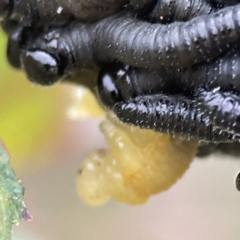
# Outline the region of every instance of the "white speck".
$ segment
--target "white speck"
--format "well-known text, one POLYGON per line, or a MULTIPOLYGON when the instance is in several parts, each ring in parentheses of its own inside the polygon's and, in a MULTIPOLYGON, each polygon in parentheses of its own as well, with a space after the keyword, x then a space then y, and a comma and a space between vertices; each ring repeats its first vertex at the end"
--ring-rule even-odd
POLYGON ((213 89, 213 93, 218 92, 220 89, 220 87, 217 87, 213 89))
POLYGON ((89 163, 91 162, 87 163, 86 168, 89 170, 94 170, 95 169, 95 165, 94 167, 93 163, 89 163))
POLYGON ((63 7, 59 6, 57 9, 57 13, 60 14, 61 14, 61 13, 63 9, 63 7))
POLYGON ((120 141, 119 140, 118 145, 121 149, 122 148, 124 147, 124 143, 120 141))

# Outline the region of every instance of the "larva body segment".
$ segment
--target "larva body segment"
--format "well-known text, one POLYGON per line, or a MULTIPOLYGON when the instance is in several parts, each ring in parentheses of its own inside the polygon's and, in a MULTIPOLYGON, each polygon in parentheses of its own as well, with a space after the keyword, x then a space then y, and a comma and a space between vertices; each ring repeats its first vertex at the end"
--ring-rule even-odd
POLYGON ((130 5, 134 7, 133 8, 137 10, 142 9, 152 2, 156 2, 156 0, 130 0, 130 5))
POLYGON ((182 96, 158 94, 155 95, 138 97, 126 103, 122 102, 116 103, 113 108, 113 110, 120 120, 128 124, 132 124, 146 129, 152 129, 161 132, 180 137, 183 139, 187 139, 196 138, 202 141, 211 142, 222 142, 237 141, 239 137, 222 131, 213 127, 213 125, 207 123, 205 118, 201 112, 197 110, 193 101, 182 96))
MULTIPOLYGON (((185 92, 189 92, 193 93, 201 86, 207 86, 208 90, 212 90, 219 87, 225 91, 232 91, 240 92, 240 54, 238 49, 233 49, 233 50, 214 59, 206 63, 195 64, 187 69, 176 73, 169 72, 163 71, 152 71, 145 69, 135 68, 129 67, 121 79, 121 83, 126 81, 127 78, 130 79, 131 85, 129 88, 133 92, 132 97, 143 94, 148 94, 169 91, 181 93, 185 92)), ((121 84, 117 84, 119 80, 116 79, 116 84, 120 91, 122 89, 121 84)))
POLYGON ((194 65, 186 70, 180 78, 179 76, 180 82, 179 84, 183 90, 183 91, 188 90, 194 91, 196 89, 200 86, 207 86, 207 90, 212 90, 219 87, 225 91, 230 91, 234 90, 235 91, 240 92, 240 54, 239 49, 233 49, 233 50, 214 59, 208 63, 203 63, 194 65))
POLYGON ((204 89, 199 90, 197 94, 199 101, 198 109, 207 117, 209 122, 222 129, 231 133, 239 135, 240 131, 240 100, 239 95, 236 95, 231 92, 222 92, 219 87, 216 91, 208 91, 204 89))
MULTIPOLYGON (((63 28, 53 28, 50 32, 37 34, 33 37, 26 36, 27 42, 24 49, 40 49, 50 54, 59 55, 67 64, 64 74, 68 74, 75 71, 79 71, 80 68, 90 69, 94 66, 116 60, 135 67, 139 67, 176 73, 180 72, 188 68, 194 64, 210 60, 226 50, 230 47, 230 43, 236 43, 240 38, 240 4, 233 7, 229 7, 210 15, 199 17, 183 23, 177 22, 168 25, 148 23, 134 18, 127 13, 121 12, 121 14, 109 17, 95 23, 88 24, 75 21, 63 28)), ((34 61, 39 61, 35 57, 34 61)))
POLYGON ((157 0, 156 4, 154 8, 150 14, 148 16, 151 22, 159 22, 168 23, 176 21, 185 21, 201 15, 206 15, 212 13, 218 9, 214 7, 206 0, 184 0, 186 1, 178 0, 157 0))
POLYGON ((111 15, 119 11, 122 7, 126 0, 100 0, 102 1, 96 0, 57 0, 58 4, 62 6, 63 6, 63 8, 68 10, 73 16, 80 20, 86 21, 88 22, 98 20, 111 15))
POLYGON ((103 0, 99 1, 93 0, 33 0, 13 0, 9 1, 9 7, 4 6, 2 5, 6 3, 2 0, 0 3, 0 9, 3 8, 7 10, 0 14, 0 20, 15 20, 22 23, 22 25, 27 26, 35 25, 40 26, 43 24, 54 25, 61 25, 67 22, 69 19, 76 18, 80 20, 89 22, 97 20, 113 14, 120 10, 126 0, 103 0))
POLYGON ((133 66, 154 69, 171 68, 176 70, 182 67, 186 68, 194 64, 211 59, 217 56, 222 52, 227 50, 230 43, 236 42, 240 37, 240 4, 233 7, 229 7, 212 14, 195 18, 187 22, 175 22, 169 25, 153 24, 137 20, 129 17, 113 19, 109 18, 102 20, 97 27, 96 38, 95 52, 100 61, 115 59, 126 64, 133 66))
MULTIPOLYGON (((58 21, 59 25, 61 25, 67 21, 70 16, 70 13, 62 8, 57 2, 56 0, 40 0, 42 1, 34 0, 11 0, 9 4, 11 4, 11 6, 5 16, 0 16, 1 20, 13 20, 19 22, 21 22, 22 25, 27 26, 36 25, 40 26, 43 23, 49 23, 56 24, 58 21)), ((2 2, 1 0, 0 5, 1 7, 2 2)))
POLYGON ((232 5, 240 3, 240 1, 238 0, 209 0, 209 2, 220 4, 228 5, 232 5))

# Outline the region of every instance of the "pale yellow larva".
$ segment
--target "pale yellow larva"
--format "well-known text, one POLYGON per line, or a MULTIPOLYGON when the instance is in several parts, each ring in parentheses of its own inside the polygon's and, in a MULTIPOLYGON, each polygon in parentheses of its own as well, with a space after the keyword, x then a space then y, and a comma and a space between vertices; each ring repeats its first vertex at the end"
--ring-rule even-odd
POLYGON ((108 119, 103 121, 100 126, 111 149, 103 151, 97 151, 89 155, 82 165, 80 172, 77 177, 77 188, 80 196, 88 205, 101 205, 107 201, 110 196, 118 201, 134 204, 141 204, 147 201, 150 195, 166 190, 176 182, 184 173, 188 168, 196 153, 198 144, 196 140, 186 141, 181 141, 177 138, 173 138, 167 135, 155 132, 151 130, 143 130, 139 128, 126 125, 117 121, 115 117, 108 115, 108 119))

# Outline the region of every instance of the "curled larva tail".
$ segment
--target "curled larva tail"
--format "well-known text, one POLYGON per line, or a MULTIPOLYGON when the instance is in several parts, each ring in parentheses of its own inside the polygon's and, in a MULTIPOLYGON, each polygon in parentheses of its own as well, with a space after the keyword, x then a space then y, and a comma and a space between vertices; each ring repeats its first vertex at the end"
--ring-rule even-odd
POLYGON ((116 103, 113 108, 113 110, 120 120, 128 124, 134 125, 146 129, 152 129, 159 132, 167 133, 171 135, 180 137, 184 139, 198 138, 197 139, 209 142, 226 142, 235 140, 237 141, 238 137, 224 132, 210 124, 200 111, 196 107, 195 103, 191 100, 185 97, 172 95, 156 94, 157 95, 135 97, 137 98, 125 103, 123 102, 116 103))
POLYGON ((185 172, 188 168, 196 153, 198 144, 196 140, 188 141, 179 141, 166 135, 149 130, 142 130, 136 127, 132 127, 116 121, 111 115, 108 120, 101 123, 101 129, 104 134, 106 139, 110 146, 110 149, 106 151, 98 151, 91 154, 83 163, 78 175, 77 180, 78 192, 80 196, 87 204, 94 205, 101 205, 111 196, 116 200, 132 204, 143 204, 151 195, 165 190, 172 186, 185 172))

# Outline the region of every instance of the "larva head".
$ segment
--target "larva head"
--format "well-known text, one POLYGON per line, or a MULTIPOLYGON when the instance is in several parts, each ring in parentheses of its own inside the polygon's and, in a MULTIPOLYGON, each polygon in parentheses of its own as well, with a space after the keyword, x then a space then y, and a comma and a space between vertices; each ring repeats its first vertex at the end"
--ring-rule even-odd
POLYGON ((54 54, 51 54, 45 51, 36 49, 32 49, 34 50, 28 50, 23 52, 22 55, 22 64, 28 78, 33 83, 45 86, 53 85, 54 84, 61 80, 64 74, 64 71, 66 67, 66 62, 58 56, 54 54))
POLYGON ((124 98, 124 94, 122 86, 124 86, 122 78, 126 79, 126 69, 125 69, 118 64, 110 64, 106 66, 105 66, 100 70, 98 78, 97 87, 98 94, 99 98, 104 105, 109 108, 110 108, 116 103, 123 100, 124 98))
POLYGON ((11 10, 12 6, 12 1, 10 0, 0 0, 0 21, 4 20, 9 14, 11 10))

